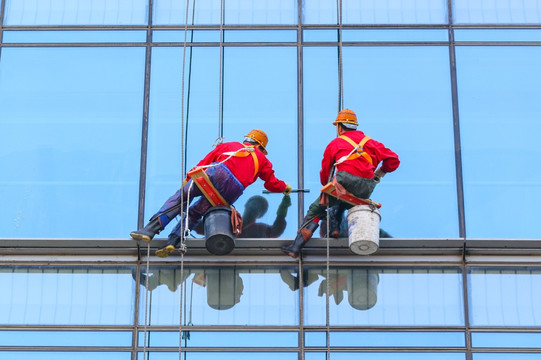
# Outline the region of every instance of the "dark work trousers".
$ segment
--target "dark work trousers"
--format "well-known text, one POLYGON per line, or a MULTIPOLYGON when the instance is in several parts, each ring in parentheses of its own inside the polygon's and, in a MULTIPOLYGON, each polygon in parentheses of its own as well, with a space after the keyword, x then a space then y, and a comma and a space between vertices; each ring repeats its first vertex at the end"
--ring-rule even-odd
MULTIPOLYGON (((181 213, 181 208, 186 209, 189 194, 189 202, 191 203, 194 198, 199 197, 194 204, 189 207, 188 212, 188 229, 191 230, 195 228, 201 220, 203 215, 212 205, 205 197, 197 186, 190 180, 165 202, 160 209, 152 218, 159 217, 161 224, 163 230, 171 220, 181 213), (182 199, 185 204, 180 204, 182 199)), ((245 188, 224 164, 216 163, 216 166, 212 166, 206 169, 206 173, 217 190, 227 202, 231 205, 241 196, 245 188)), ((182 221, 180 221, 171 232, 181 237, 182 221)))
MULTIPOLYGON (((369 179, 356 176, 340 170, 336 175, 337 182, 343 186, 348 191, 358 198, 369 199, 377 183, 373 179, 369 179)), ((310 206, 306 215, 305 220, 311 220, 318 217, 323 218, 326 216, 327 205, 321 205, 318 197, 310 206)), ((329 200, 329 207, 336 205, 343 209, 349 209, 354 206, 348 203, 339 200, 332 196, 328 196, 329 200)))

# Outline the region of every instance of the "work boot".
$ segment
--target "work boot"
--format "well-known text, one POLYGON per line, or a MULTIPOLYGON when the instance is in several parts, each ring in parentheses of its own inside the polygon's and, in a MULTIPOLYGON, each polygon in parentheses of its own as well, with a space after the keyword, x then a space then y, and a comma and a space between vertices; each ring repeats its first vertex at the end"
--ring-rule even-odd
POLYGON ((134 240, 143 240, 149 243, 153 238, 153 237, 161 231, 161 224, 158 217, 156 217, 149 222, 146 226, 141 229, 131 232, 130 235, 134 240))
POLYGON ((318 228, 319 224, 311 220, 305 227, 301 228, 296 237, 293 243, 288 246, 282 247, 281 250, 288 255, 294 258, 298 257, 301 250, 305 245, 309 241, 313 235, 313 232, 318 228))
POLYGON ((155 255, 159 257, 164 258, 168 257, 176 248, 179 243, 180 243, 181 239, 178 235, 174 234, 170 234, 168 238, 168 240, 166 244, 163 248, 156 250, 155 255))

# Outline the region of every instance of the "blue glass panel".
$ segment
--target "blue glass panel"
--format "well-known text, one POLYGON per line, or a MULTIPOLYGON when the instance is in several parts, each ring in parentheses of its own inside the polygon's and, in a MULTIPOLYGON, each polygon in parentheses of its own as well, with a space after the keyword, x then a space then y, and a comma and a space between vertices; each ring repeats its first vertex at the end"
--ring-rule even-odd
POLYGON ((226 30, 224 33, 224 41, 227 42, 297 42, 297 30, 226 30))
MULTIPOLYGON (((251 360, 255 359, 262 360, 297 360, 299 355, 295 352, 220 352, 182 352, 182 358, 188 360, 207 360, 211 359, 230 360, 251 360)), ((138 354, 138 360, 176 360, 180 357, 178 352, 172 352, 168 353, 162 352, 149 352, 144 357, 142 352, 138 354)))
POLYGON ((106 347, 127 347, 131 346, 132 340, 132 332, 106 331, 14 331, 0 331, 0 346, 23 346, 27 347, 40 346, 83 346, 106 347))
POLYGON ((153 3, 153 25, 185 25, 187 21, 189 25, 207 25, 220 24, 221 14, 221 0, 205 0, 189 1, 188 14, 186 18, 186 1, 154 0, 153 3))
POLYGON ((293 25, 298 23, 298 9, 296 0, 284 0, 277 2, 271 2, 255 0, 230 0, 225 2, 225 18, 224 23, 228 25, 243 24, 268 24, 293 25))
MULTIPOLYGON (((225 48, 224 68, 224 136, 226 141, 242 141, 245 135, 253 128, 263 130, 268 136, 268 159, 272 162, 276 177, 296 188, 297 178, 297 52, 295 47, 283 47, 229 48, 225 48)), ((263 194, 264 199, 268 202, 267 212, 260 214, 258 219, 254 219, 261 228, 267 228, 264 224, 272 226, 277 222, 282 224, 271 231, 272 237, 293 237, 297 230, 297 195, 293 193, 287 215, 283 224, 284 217, 278 217, 277 210, 282 201, 287 206, 287 199, 281 194, 263 194)), ((262 196, 263 180, 259 179, 247 189, 235 204, 239 212, 246 213, 245 205, 250 198, 256 195, 262 196)))
POLYGON ((460 326, 463 322, 462 278, 457 269, 403 268, 387 269, 362 268, 353 267, 349 268, 332 268, 328 276, 324 268, 308 269, 304 277, 307 284, 304 295, 305 307, 305 325, 322 325, 326 323, 325 312, 327 287, 329 291, 330 320, 331 326, 351 326, 361 324, 368 326, 460 326))
POLYGON ((383 1, 363 0, 342 0, 342 8, 343 24, 446 24, 448 21, 447 13, 448 11, 447 0, 420 0, 383 1))
MULTIPOLYGON (((360 121, 360 130, 397 153, 402 163, 397 171, 386 176, 376 188, 372 195, 372 199, 383 204, 380 210, 382 217, 381 226, 390 236, 404 238, 458 237, 458 231, 453 128, 448 51, 447 47, 343 47, 344 108, 354 109, 360 121)), ((320 188, 319 172, 322 155, 325 147, 335 136, 335 128, 332 124, 338 111, 338 77, 334 71, 338 64, 336 49, 318 50, 306 49, 304 53, 304 78, 306 82, 304 88, 305 120, 306 170, 305 175, 309 186, 315 190, 320 188)))
POLYGON ((338 52, 336 47, 305 47, 303 51, 303 86, 304 122, 304 187, 312 192, 305 195, 304 209, 306 211, 311 203, 318 197, 319 191, 322 186, 319 179, 319 172, 321 168, 321 159, 326 145, 336 136, 335 131, 331 124, 334 120, 338 111, 338 52))
POLYGON ((454 35, 455 41, 510 41, 514 42, 525 41, 541 41, 541 29, 454 29, 454 35))
POLYGON ((541 269, 480 268, 471 270, 468 281, 470 298, 470 323, 475 326, 539 326, 541 322, 541 304, 538 300, 541 296, 541 269))
POLYGON ((344 29, 342 32, 342 41, 345 42, 426 42, 437 42, 448 41, 448 30, 444 29, 380 29, 353 29, 355 30, 344 29))
POLYGON ((0 305, 5 311, 0 312, 0 323, 11 325, 127 325, 133 322, 135 284, 131 268, 93 268, 71 267, 13 267, 11 268, 0 268, 0 279, 4 287, 4 296, 0 297, 0 305))
POLYGON ((3 237, 24 238, 125 238, 137 219, 141 126, 143 101, 145 48, 57 48, 3 48, 0 69, 0 123, 4 140, 0 152, 0 196, 3 200, 0 206, 0 222, 3 237))
MULTIPOLYGON (((219 123, 220 53, 218 47, 199 48, 187 49, 184 76, 185 90, 182 94, 182 66, 184 54, 182 48, 154 48, 152 54, 152 66, 148 146, 146 218, 150 218, 179 187, 182 182, 182 174, 197 164, 215 146, 220 129, 219 123), (182 124, 182 95, 184 95, 184 124, 182 124), (183 125, 185 130, 184 137, 182 131, 183 125), (186 157, 183 161, 182 154, 186 157)), ((176 221, 172 222, 162 234, 166 236, 175 227, 176 221)), ((234 141, 242 140, 243 132, 227 140, 234 141)), ((191 235, 198 237, 203 234, 200 228, 191 235)), ((243 206, 238 202, 234 204, 241 213, 243 206)))
POLYGON ((503 333, 487 332, 473 332, 471 335, 473 347, 493 347, 499 348, 503 347, 512 348, 538 348, 541 341, 541 333, 513 333, 507 332, 503 333))
POLYGON ((146 31, 116 30, 118 31, 3 31, 3 42, 6 43, 111 43, 134 42, 146 42, 146 31))
MULTIPOLYGON (((195 31, 188 30, 186 36, 186 41, 190 43, 193 42, 220 42, 220 32, 217 30, 193 30, 195 31)), ((155 42, 171 42, 184 43, 185 38, 185 34, 184 30, 153 30, 152 41, 155 42)))
MULTIPOLYGON (((331 346, 354 347, 461 347, 465 346, 465 334, 461 332, 354 332, 356 331, 341 332, 333 331, 330 335, 331 346)), ((305 334, 306 339, 305 346, 326 346, 326 333, 322 332, 309 332, 305 334)))
POLYGON ((302 24, 338 24, 337 1, 333 0, 303 0, 302 3, 302 24))
POLYGON ((148 17, 147 0, 117 1, 69 0, 71 1, 57 0, 44 1, 26 0, 6 0, 5 11, 4 25, 140 25, 148 23, 148 17))
POLYGON ((530 354, 524 353, 517 354, 519 353, 473 353, 472 359, 475 360, 537 360, 541 357, 539 353, 534 353, 530 354))
POLYGON ((356 346, 363 347, 465 347, 465 334, 462 332, 373 332, 361 332, 349 331, 347 332, 331 332, 331 346, 343 346, 352 347, 356 346))
POLYGON ((466 230, 469 238, 539 238, 539 228, 537 224, 537 214, 541 213, 541 168, 536 164, 541 155, 541 150, 538 144, 538 135, 541 131, 539 119, 541 112, 541 103, 538 95, 541 91, 541 47, 504 46, 492 47, 457 47, 458 88, 465 200, 466 230), (511 211, 506 205, 513 203, 511 211))
MULTIPOLYGON (((153 269, 148 279, 148 288, 151 293, 149 297, 148 319, 149 325, 179 325, 179 295, 181 283, 187 285, 185 291, 187 301, 184 305, 185 310, 183 324, 204 325, 252 325, 256 326, 271 325, 298 325, 298 292, 282 279, 284 275, 290 275, 295 270, 271 268, 254 270, 245 268, 225 267, 219 268, 208 267, 204 268, 184 268, 182 277, 179 268, 167 268, 153 269)), ((146 291, 142 286, 140 305, 140 323, 144 323, 145 313, 146 291)), ((144 287, 147 283, 147 277, 143 274, 141 282, 144 287)))
POLYGON ((538 0, 524 0, 522 1, 510 0, 490 1, 476 0, 453 0, 453 22, 457 24, 537 24, 541 23, 541 8, 538 0))
POLYGON ((463 353, 445 353, 441 351, 431 353, 399 353, 395 352, 385 353, 332 353, 332 359, 335 360, 431 360, 435 359, 442 360, 465 360, 467 356, 463 353))
POLYGON ((19 352, 13 351, 3 351, 2 354, 6 359, 15 360, 71 360, 75 359, 86 360, 94 360, 97 358, 112 360, 131 360, 131 352, 70 352, 64 351, 56 352, 52 351, 48 352, 44 351, 23 351, 19 352))
POLYGON ((327 360, 327 353, 325 352, 305 352, 304 356, 305 360, 327 360))
POLYGON ((321 30, 303 30, 303 42, 338 42, 338 30, 321 30))
MULTIPOLYGON (((240 332, 214 332, 191 331, 189 325, 182 327, 183 335, 182 347, 203 347, 207 348, 220 347, 267 347, 271 348, 282 347, 298 347, 298 334, 293 332, 250 332, 246 331, 240 332)), ((147 333, 147 347, 179 347, 179 332, 152 332, 147 333)), ((142 347, 144 343, 144 333, 139 333, 139 346, 142 347)))

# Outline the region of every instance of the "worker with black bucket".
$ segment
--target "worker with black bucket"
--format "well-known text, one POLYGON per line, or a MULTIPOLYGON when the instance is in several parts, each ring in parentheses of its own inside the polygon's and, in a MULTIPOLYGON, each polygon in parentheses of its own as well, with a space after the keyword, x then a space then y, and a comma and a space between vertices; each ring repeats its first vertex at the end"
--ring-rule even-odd
MULTIPOLYGON (((400 163, 398 155, 379 142, 368 137, 362 131, 357 130, 358 124, 356 113, 349 109, 341 110, 333 123, 336 127, 337 137, 328 144, 324 152, 320 174, 321 183, 325 187, 332 184, 335 194, 349 194, 358 199, 369 199, 376 185, 385 174, 396 170, 400 163), (381 167, 377 167, 381 162, 381 167)), ((337 198, 331 197, 322 192, 319 198, 314 201, 310 206, 295 239, 290 245, 282 247, 282 251, 293 258, 297 258, 305 245, 311 238, 314 232, 318 228, 320 220, 325 217, 327 207, 344 201, 337 198)), ((334 225, 332 236, 339 236, 339 232, 334 225)), ((344 205, 345 210, 354 206, 349 202, 344 205)))
MULTIPOLYGON (((193 169, 189 171, 182 187, 173 194, 151 218, 148 224, 129 234, 135 240, 142 240, 149 242, 167 226, 169 222, 184 210, 187 218, 187 231, 193 230, 201 220, 204 214, 213 206, 230 206, 238 199, 245 189, 259 178, 264 181, 264 187, 271 192, 289 194, 293 188, 275 176, 272 164, 266 157, 267 151, 268 137, 262 130, 254 129, 245 136, 243 143, 237 142, 227 142, 218 145, 201 160, 193 169), (200 197, 193 205, 187 206, 195 197, 200 197)), ((181 234, 182 222, 181 220, 169 234, 167 244, 162 248, 156 251, 156 256, 167 257, 181 241, 181 234)))

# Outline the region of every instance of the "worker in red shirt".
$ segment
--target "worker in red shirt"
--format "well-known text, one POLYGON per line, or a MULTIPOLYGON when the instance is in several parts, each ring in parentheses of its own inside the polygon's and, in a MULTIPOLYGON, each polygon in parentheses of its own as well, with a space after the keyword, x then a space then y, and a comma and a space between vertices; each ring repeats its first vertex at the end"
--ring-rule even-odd
MULTIPOLYGON (((356 114, 350 109, 341 110, 333 123, 337 130, 337 137, 330 142, 324 151, 320 176, 321 184, 325 185, 332 181, 338 190, 346 190, 355 196, 362 199, 368 199, 379 181, 386 173, 395 171, 400 163, 398 155, 379 142, 370 138, 357 128, 358 124, 356 114), (381 167, 377 167, 381 162, 381 167)), ((321 219, 326 216, 327 205, 334 205, 338 203, 341 208, 350 209, 352 205, 329 196, 325 202, 325 196, 321 196, 311 204, 295 239, 289 246, 282 247, 282 251, 292 257, 297 258, 301 250, 310 239, 317 228, 321 219)), ((340 219, 333 219, 330 224, 339 226, 335 229, 330 229, 330 235, 339 237, 339 229, 340 219)))
MULTIPOLYGON (((264 181, 264 187, 271 192, 282 192, 288 196, 292 187, 275 177, 271 162, 266 158, 268 137, 262 130, 255 129, 246 134, 243 142, 230 142, 219 144, 199 162, 195 168, 204 168, 206 174, 217 191, 228 204, 232 205, 240 196, 246 187, 250 185, 260 178, 264 181)), ((200 197, 188 210, 188 230, 193 230, 201 220, 202 216, 212 205, 197 186, 192 186, 193 181, 188 174, 180 189, 166 201, 145 227, 129 233, 134 240, 142 240, 149 242, 166 227, 171 220, 181 213, 181 209, 185 209, 191 200, 200 197)), ((157 256, 167 257, 181 241, 181 220, 169 234, 167 245, 156 251, 157 256)))

